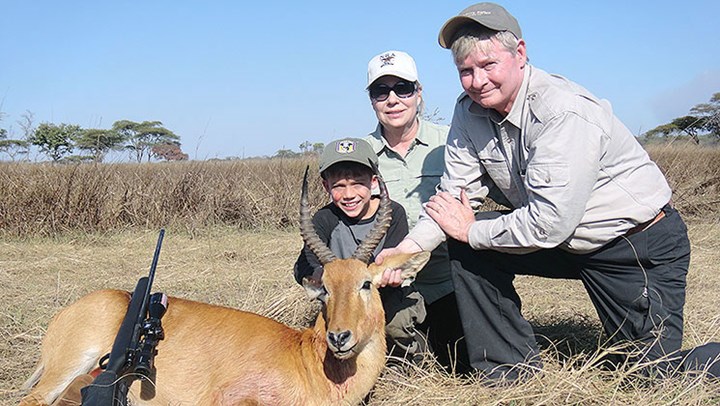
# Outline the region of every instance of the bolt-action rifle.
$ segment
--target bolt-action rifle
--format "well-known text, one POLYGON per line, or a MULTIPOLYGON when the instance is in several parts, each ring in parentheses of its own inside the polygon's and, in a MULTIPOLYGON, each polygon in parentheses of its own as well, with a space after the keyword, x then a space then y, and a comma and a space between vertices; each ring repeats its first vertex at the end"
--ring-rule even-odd
POLYGON ((157 353, 156 346, 164 337, 161 319, 167 310, 167 296, 163 293, 150 294, 165 230, 161 228, 148 277, 140 278, 133 293, 125 316, 113 344, 111 352, 103 357, 100 361, 101 372, 92 383, 81 390, 83 406, 127 406, 127 394, 132 383, 141 378, 141 399, 148 400, 155 396, 155 386, 156 370, 154 364, 154 358, 157 353))

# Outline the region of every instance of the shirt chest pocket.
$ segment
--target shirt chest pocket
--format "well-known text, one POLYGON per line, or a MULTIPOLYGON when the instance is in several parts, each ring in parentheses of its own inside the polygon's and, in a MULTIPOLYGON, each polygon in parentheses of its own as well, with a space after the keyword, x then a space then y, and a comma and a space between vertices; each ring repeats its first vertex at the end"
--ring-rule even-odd
POLYGON ((487 156, 480 156, 480 162, 485 170, 486 174, 491 178, 496 187, 503 191, 509 190, 511 186, 511 181, 507 163, 502 157, 489 155, 487 156))
POLYGON ((527 169, 527 173, 526 178, 529 185, 534 188, 541 188, 564 187, 568 185, 569 181, 569 174, 568 165, 563 163, 546 163, 544 164, 536 164, 530 165, 527 169))

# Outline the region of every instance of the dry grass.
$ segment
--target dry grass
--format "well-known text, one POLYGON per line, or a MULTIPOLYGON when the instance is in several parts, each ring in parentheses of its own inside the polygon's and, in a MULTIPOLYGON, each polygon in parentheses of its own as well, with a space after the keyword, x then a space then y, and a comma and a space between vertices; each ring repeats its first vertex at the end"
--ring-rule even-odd
MULTIPOLYGON (((637 404, 658 405, 681 404, 715 404, 720 398, 719 385, 688 376, 650 385, 626 379, 633 365, 620 372, 609 372, 597 367, 599 357, 606 348, 598 347, 600 328, 593 309, 580 284, 575 281, 552 280, 523 276, 518 281, 518 289, 524 300, 525 312, 541 335, 549 338, 542 341, 545 368, 543 373, 520 385, 491 388, 470 379, 462 379, 447 374, 433 364, 418 367, 400 364, 386 368, 369 401, 369 405, 488 405, 637 404)), ((50 317, 58 310, 85 293, 99 288, 112 287, 132 290, 137 278, 147 273, 157 235, 154 231, 121 231, 123 232, 67 235, 62 237, 0 238, 0 282, 3 286, 0 304, 0 404, 16 404, 21 396, 20 385, 29 375, 38 356, 39 344, 50 317)), ((302 243, 295 231, 269 231, 247 232, 227 227, 198 229, 192 234, 182 230, 168 229, 160 259, 155 289, 169 294, 258 312, 296 327, 308 325, 317 310, 291 276, 292 265, 302 243)), ((685 347, 720 339, 720 321, 718 317, 720 278, 714 267, 720 258, 720 227, 716 224, 693 224, 690 231, 695 253, 688 282, 685 347)))
MULTIPOLYGON (((309 159, 182 162, 143 164, 87 164, 65 165, 18 163, 0 163, 0 233, 13 236, 54 235, 76 231, 95 232, 130 228, 141 229, 173 226, 185 228, 190 231, 207 226, 222 224, 251 229, 262 227, 282 228, 296 225, 301 181, 306 166, 310 164, 313 177, 318 178, 316 160, 309 159)), ((312 181, 310 185, 310 197, 312 202, 322 203, 324 196, 320 182, 312 181)))
MULTIPOLYGON (((132 290, 137 279, 147 273, 159 227, 168 227, 154 289, 173 295, 258 312, 296 327, 309 325, 318 307, 306 300, 302 289, 292 280, 291 269, 302 243, 296 231, 299 181, 309 160, 279 161, 203 162, 144 165, 130 164, 63 166, 0 163, 0 398, 0 404, 16 404, 22 394, 19 388, 32 370, 46 325, 56 311, 89 291, 109 287, 132 290)), ((403 364, 386 367, 369 401, 370 405, 537 405, 588 404, 707 405, 720 403, 720 384, 687 376, 647 385, 627 377, 637 366, 630 365, 613 373, 597 367, 606 348, 600 345, 600 325, 580 282, 520 277, 517 282, 525 313, 539 333, 545 367, 543 373, 522 384, 492 388, 475 381, 448 375, 431 363, 420 368, 403 364)), ((720 273, 715 269, 720 260, 720 150, 685 146, 653 146, 647 149, 666 174, 675 192, 674 201, 689 223, 693 254, 688 280, 684 348, 720 339, 720 273)), ((325 200, 318 182, 312 182, 311 198, 316 208, 325 200)))
MULTIPOLYGON (((64 165, 13 163, 0 163, 0 236, 56 235, 79 230, 87 232, 168 227, 186 228, 189 232, 208 226, 229 225, 247 229, 296 227, 300 184, 304 168, 309 164, 316 180, 317 164, 313 158, 297 159, 157 163, 153 164, 88 164, 64 165)), ((699 148, 693 144, 676 145, 657 145, 649 148, 650 153, 667 176, 675 192, 675 204, 687 218, 716 219, 720 217, 720 148, 699 148)), ((326 201, 319 182, 312 181, 310 191, 310 201, 317 208, 326 201)))

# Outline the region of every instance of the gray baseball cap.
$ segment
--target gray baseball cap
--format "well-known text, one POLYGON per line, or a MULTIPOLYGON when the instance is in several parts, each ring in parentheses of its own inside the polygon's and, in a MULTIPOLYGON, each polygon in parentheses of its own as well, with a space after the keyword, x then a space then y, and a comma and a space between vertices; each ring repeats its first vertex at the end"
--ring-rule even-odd
POLYGON ((364 140, 356 138, 343 138, 331 142, 325 146, 319 161, 319 169, 321 173, 333 165, 340 162, 355 162, 366 166, 374 171, 373 164, 377 167, 378 163, 377 156, 368 142, 364 140))
POLYGON ((441 47, 448 49, 451 47, 455 35, 459 28, 469 23, 478 24, 495 31, 508 31, 514 34, 518 39, 522 39, 522 33, 518 21, 507 10, 498 4, 487 2, 475 4, 461 11, 458 16, 452 17, 444 24, 439 33, 438 40, 441 47))

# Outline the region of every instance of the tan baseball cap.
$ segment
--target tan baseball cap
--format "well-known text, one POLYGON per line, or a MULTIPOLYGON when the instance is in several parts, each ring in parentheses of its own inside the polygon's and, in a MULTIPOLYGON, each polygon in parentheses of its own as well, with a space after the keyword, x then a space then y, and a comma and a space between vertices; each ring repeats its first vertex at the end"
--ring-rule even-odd
POLYGON ((373 164, 376 168, 378 164, 378 159, 376 154, 368 142, 364 140, 356 138, 344 138, 333 141, 326 145, 320 157, 319 164, 319 169, 321 173, 331 166, 340 162, 355 162, 366 166, 374 171, 373 164))
POLYGON ((483 2, 471 6, 461 11, 458 16, 452 17, 444 24, 440 31, 438 39, 440 46, 447 49, 451 47, 455 35, 459 28, 469 23, 481 25, 495 31, 508 31, 514 34, 518 39, 522 39, 522 33, 518 22, 506 9, 497 4, 489 2, 483 2))
POLYGON ((418 73, 414 59, 408 54, 402 51, 390 50, 377 55, 370 60, 368 64, 367 83, 368 88, 374 81, 383 76, 390 75, 413 82, 418 82, 418 73))

